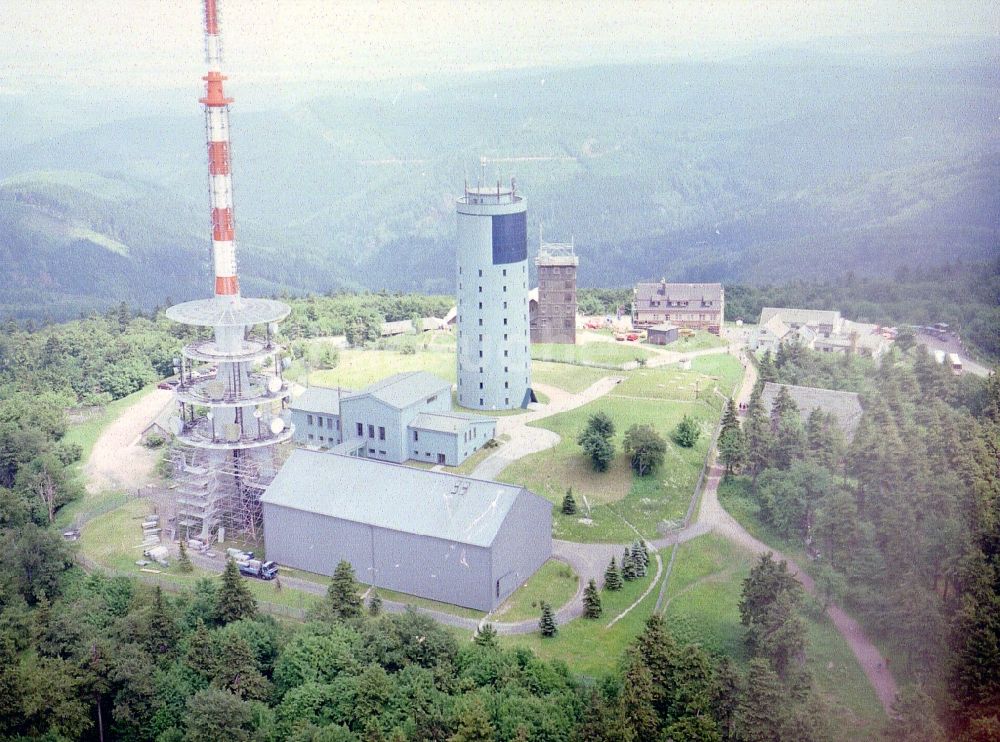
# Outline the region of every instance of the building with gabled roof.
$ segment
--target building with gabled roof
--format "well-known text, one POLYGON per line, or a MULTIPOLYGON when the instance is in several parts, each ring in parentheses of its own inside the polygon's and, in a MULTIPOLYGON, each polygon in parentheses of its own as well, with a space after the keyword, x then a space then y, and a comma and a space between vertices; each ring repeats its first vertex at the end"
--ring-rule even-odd
POLYGON ((761 400, 766 410, 770 411, 782 385, 786 388, 791 398, 796 404, 803 426, 807 423, 809 415, 815 409, 834 416, 847 441, 852 440, 863 415, 863 410, 858 393, 810 387, 765 382, 762 393, 761 400))
POLYGON ((665 323, 688 329, 704 330, 720 336, 724 321, 725 295, 723 286, 719 283, 668 283, 662 281, 658 283, 640 283, 635 286, 632 313, 633 326, 645 328, 665 323))
POLYGON ((330 576, 341 559, 351 562, 360 581, 380 587, 484 611, 492 610, 551 557, 552 503, 522 487, 359 458, 299 449, 293 452, 261 498, 264 514, 265 546, 268 557, 287 566, 330 576))
POLYGON ((397 374, 378 381, 359 391, 311 387, 289 405, 296 430, 295 439, 299 444, 322 448, 340 447, 365 457, 398 463, 410 459, 455 467, 495 436, 496 419, 473 414, 454 412, 452 408, 451 383, 426 372, 418 371, 397 374))
POLYGON ((804 347, 822 352, 853 353, 879 358, 890 346, 892 341, 884 335, 878 326, 844 319, 839 311, 790 308, 763 307, 759 322, 750 344, 753 350, 777 352, 778 347, 784 343, 794 342, 804 347))

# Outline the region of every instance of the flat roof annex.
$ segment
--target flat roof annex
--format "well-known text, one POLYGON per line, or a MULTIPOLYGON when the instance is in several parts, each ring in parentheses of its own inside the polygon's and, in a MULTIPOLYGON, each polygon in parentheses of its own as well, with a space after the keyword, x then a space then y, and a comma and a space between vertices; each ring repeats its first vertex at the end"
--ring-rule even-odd
POLYGON ((360 457, 297 449, 290 456, 261 498, 262 503, 294 509, 405 533, 427 536, 482 547, 490 547, 517 497, 538 497, 521 487, 377 461, 360 457))
POLYGON ((496 419, 475 414, 456 412, 439 413, 433 412, 425 412, 417 415, 409 425, 409 427, 423 430, 450 433, 456 433, 466 429, 470 424, 485 423, 495 423, 496 419))

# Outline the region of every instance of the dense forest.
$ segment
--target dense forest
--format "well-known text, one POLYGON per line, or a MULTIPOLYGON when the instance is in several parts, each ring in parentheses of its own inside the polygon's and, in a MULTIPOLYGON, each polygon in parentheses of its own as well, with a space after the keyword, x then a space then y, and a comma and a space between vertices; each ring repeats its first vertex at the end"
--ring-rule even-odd
POLYGON ((922 345, 901 356, 896 350, 877 364, 865 359, 833 358, 792 346, 760 361, 760 379, 742 427, 731 413, 720 437, 720 452, 731 476, 722 489, 724 496, 752 499, 771 534, 807 551, 812 559, 812 570, 824 600, 841 603, 890 644, 902 662, 894 671, 909 682, 897 704, 912 733, 899 732, 896 739, 995 739, 1000 727, 1000 625, 997 621, 1000 593, 1000 381, 995 373, 987 379, 956 377, 933 360, 922 345), (784 388, 768 411, 759 396, 764 380, 787 384, 811 384, 861 393, 865 410, 853 441, 847 441, 835 422, 818 410, 800 411, 784 388))

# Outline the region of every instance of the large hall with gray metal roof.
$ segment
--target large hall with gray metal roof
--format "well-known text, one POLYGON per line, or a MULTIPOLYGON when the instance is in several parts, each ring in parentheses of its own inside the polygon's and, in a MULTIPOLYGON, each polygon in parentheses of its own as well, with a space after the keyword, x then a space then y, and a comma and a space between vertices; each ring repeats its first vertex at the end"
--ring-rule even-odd
POLYGON ((360 581, 376 586, 483 611, 494 609, 551 556, 552 503, 518 486, 381 462, 357 456, 295 449, 261 499, 265 525, 265 547, 268 558, 297 569, 330 576, 341 559, 351 562, 360 581))

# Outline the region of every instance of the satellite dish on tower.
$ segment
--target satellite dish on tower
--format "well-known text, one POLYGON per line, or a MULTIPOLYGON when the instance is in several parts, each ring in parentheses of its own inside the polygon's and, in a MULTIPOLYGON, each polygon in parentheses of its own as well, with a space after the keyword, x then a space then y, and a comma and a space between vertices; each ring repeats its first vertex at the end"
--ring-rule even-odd
POLYGON ((267 388, 270 393, 274 394, 281 390, 283 383, 281 379, 277 377, 270 377, 267 383, 267 388))
POLYGON ((273 418, 269 425, 271 431, 273 435, 277 435, 281 433, 285 428, 285 422, 280 418, 273 418))
POLYGON ((174 415, 169 418, 168 422, 168 426, 173 435, 180 435, 183 429, 183 421, 178 416, 174 415))

